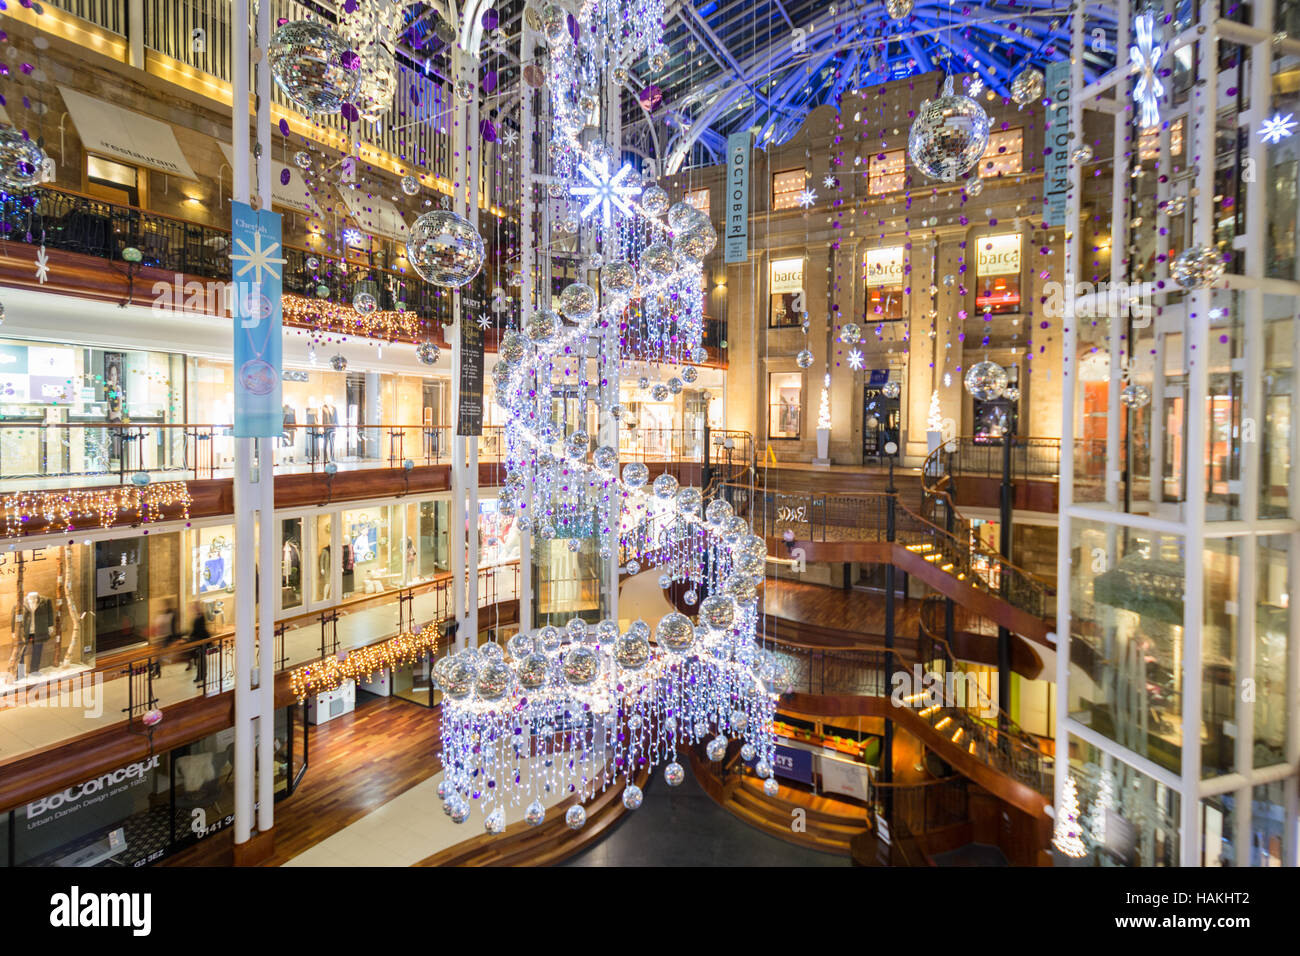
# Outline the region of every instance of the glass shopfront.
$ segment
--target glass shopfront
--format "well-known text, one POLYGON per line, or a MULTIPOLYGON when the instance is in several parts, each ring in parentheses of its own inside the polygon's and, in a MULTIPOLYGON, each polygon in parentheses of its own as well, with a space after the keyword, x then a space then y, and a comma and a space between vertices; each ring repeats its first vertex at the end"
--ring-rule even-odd
MULTIPOLYGON (((0 866, 127 867, 150 865, 228 827, 234 820, 234 731, 232 727, 168 752, 151 755, 25 804, 0 818, 0 866)), ((275 785, 277 799, 291 793, 306 764, 305 746, 295 744, 296 725, 302 724, 297 708, 283 708, 276 712, 274 733, 275 785)))

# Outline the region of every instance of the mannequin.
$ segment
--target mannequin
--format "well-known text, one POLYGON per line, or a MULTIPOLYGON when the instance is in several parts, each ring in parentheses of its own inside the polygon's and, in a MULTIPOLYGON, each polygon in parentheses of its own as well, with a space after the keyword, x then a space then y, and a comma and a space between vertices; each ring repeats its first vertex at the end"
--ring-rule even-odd
POLYGON ((327 463, 335 460, 334 444, 335 436, 335 427, 338 421, 337 411, 331 400, 327 396, 322 405, 320 411, 320 421, 325 425, 324 432, 324 458, 327 463))
POLYGON ((319 452, 318 440, 320 433, 314 426, 318 425, 319 416, 317 407, 318 401, 315 396, 308 398, 308 406, 305 412, 305 420, 308 427, 306 441, 306 455, 309 461, 315 461, 319 452))
POLYGON ((54 624, 53 605, 49 598, 44 597, 36 591, 28 591, 14 608, 11 623, 16 645, 18 676, 35 673, 41 669, 45 644, 50 636, 54 624))
POLYGON ((292 449, 294 444, 294 427, 296 423, 296 413, 294 407, 286 403, 282 407, 282 414, 283 428, 281 437, 279 443, 279 447, 292 449))

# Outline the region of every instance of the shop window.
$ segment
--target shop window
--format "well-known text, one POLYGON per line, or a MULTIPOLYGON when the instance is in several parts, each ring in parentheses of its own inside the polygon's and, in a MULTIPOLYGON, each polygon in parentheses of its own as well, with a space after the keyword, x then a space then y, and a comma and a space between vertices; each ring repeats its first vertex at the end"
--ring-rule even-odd
POLYGON ((92 155, 86 155, 86 194, 115 204, 141 207, 143 184, 147 181, 147 174, 137 167, 92 155))
POLYGON ((234 525, 222 525, 197 528, 189 532, 190 550, 190 593, 197 602, 199 611, 206 620, 209 633, 216 633, 233 628, 235 615, 234 525))
POLYGON ((419 506, 418 528, 416 536, 417 572, 420 578, 430 578, 439 573, 450 570, 450 559, 448 542, 449 508, 450 502, 443 500, 422 501, 419 506))
POLYGON ((316 517, 314 533, 313 556, 309 569, 313 581, 312 598, 315 603, 331 600, 333 596, 333 514, 321 514, 316 517))
POLYGON ((698 189, 691 190, 686 193, 684 198, 687 203, 702 212, 706 215, 710 215, 710 190, 706 187, 698 189))
POLYGON ((990 134, 988 147, 978 162, 979 175, 983 178, 991 178, 1023 172, 1023 129, 1014 130, 996 131, 990 134))
POLYGON ((304 560, 302 534, 303 518, 293 518, 281 520, 281 610, 288 610, 301 607, 303 603, 303 582, 304 560))
POLYGON ((906 182, 906 151, 901 148, 872 155, 868 162, 868 196, 877 196, 900 191, 904 189, 906 182))
MULTIPOLYGON (((1006 435, 1018 433, 1019 400, 1001 397, 991 401, 973 399, 973 430, 974 440, 979 443, 1000 444, 1006 435)), ((1006 367, 1009 388, 1016 388, 1018 393, 1018 367, 1014 364, 1006 367)))
POLYGON ((520 552, 519 534, 513 517, 503 515, 498 511, 496 499, 481 499, 479 503, 479 567, 495 566, 519 560, 520 552))
POLYGON ((591 537, 580 538, 578 550, 571 550, 569 538, 543 538, 537 535, 534 539, 534 588, 537 626, 548 624, 561 626, 571 618, 577 616, 592 622, 598 620, 601 612, 600 577, 601 562, 596 539, 591 537))
POLYGON ((769 372, 769 418, 768 437, 772 439, 797 439, 801 437, 802 425, 802 401, 803 377, 801 372, 769 372))
POLYGON ((94 603, 94 545, 65 545, 0 552, 0 671, 0 693, 44 679, 46 674, 66 675, 92 666, 95 659, 95 626, 94 603))
POLYGON ((769 328, 783 328, 801 325, 807 307, 804 292, 804 258, 775 259, 770 263, 769 278, 770 311, 769 316, 769 328))
POLYGON ((801 168, 774 173, 772 180, 772 210, 778 210, 789 209, 798 207, 800 195, 806 187, 806 170, 801 168))
POLYGON ((1017 313, 1021 310, 1021 235, 1017 233, 995 236, 984 236, 976 240, 976 269, 977 275, 976 308, 979 312, 996 314, 1017 313))
POLYGON ((903 293, 904 287, 905 249, 900 246, 868 250, 865 260, 866 305, 863 320, 867 323, 902 319, 906 312, 906 298, 903 293))
MULTIPOLYGON (((1160 127, 1151 127, 1142 130, 1139 136, 1139 158, 1144 161, 1155 160, 1159 158, 1159 143, 1160 127)), ((1180 117, 1170 125, 1170 148, 1171 156, 1180 156, 1183 150, 1184 132, 1184 120, 1180 117)))
POLYGON ((347 598, 359 594, 379 593, 400 585, 402 574, 402 550, 396 546, 400 536, 400 509, 388 506, 343 511, 342 516, 343 540, 341 546, 342 597, 347 598))

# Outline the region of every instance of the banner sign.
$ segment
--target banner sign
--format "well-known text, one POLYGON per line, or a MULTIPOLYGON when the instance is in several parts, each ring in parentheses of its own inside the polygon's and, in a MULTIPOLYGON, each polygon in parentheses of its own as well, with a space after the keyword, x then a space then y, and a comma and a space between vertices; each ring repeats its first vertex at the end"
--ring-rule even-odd
POLYGON ((484 352, 483 329, 463 312, 459 332, 460 366, 460 381, 456 435, 461 436, 477 436, 482 434, 484 352))
POLYGON ((777 745, 775 749, 772 767, 775 775, 799 781, 810 785, 814 782, 813 771, 813 753, 806 750, 777 745))
POLYGON ((245 203, 234 201, 232 205, 232 243, 231 247, 234 348, 234 433, 236 437, 277 437, 283 433, 283 414, 281 392, 282 347, 282 268, 286 260, 282 256, 280 215, 266 210, 255 211, 245 203))
POLYGON ((725 229, 725 264, 747 263, 748 248, 749 171, 751 148, 751 133, 747 130, 731 134, 728 138, 727 150, 726 218, 725 229))
POLYGON ((1019 275, 1021 271, 1021 233, 1015 233, 981 237, 975 240, 977 248, 976 257, 977 275, 981 277, 1004 275, 1019 275))
POLYGON ((833 758, 823 754, 820 759, 821 787, 823 791, 843 794, 864 801, 868 799, 868 786, 869 772, 867 766, 840 759, 833 758))
POLYGON ((1045 193, 1045 209, 1044 222, 1049 227, 1063 226, 1065 222, 1066 200, 1069 187, 1070 142, 1069 138, 1069 97, 1070 75, 1069 61, 1064 59, 1048 63, 1045 75, 1046 92, 1050 103, 1046 137, 1048 150, 1045 165, 1044 189, 1045 193))
POLYGON ((868 250, 866 254, 866 284, 867 288, 903 286, 905 248, 899 246, 868 250))

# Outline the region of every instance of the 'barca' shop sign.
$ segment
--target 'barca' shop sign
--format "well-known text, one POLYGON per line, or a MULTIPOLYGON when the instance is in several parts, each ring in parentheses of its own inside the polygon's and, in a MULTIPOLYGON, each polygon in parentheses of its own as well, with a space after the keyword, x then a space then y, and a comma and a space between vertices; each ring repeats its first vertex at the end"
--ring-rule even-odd
POLYGON ((476 322, 463 315, 459 332, 460 370, 457 436, 477 436, 482 434, 484 353, 483 330, 476 322))

